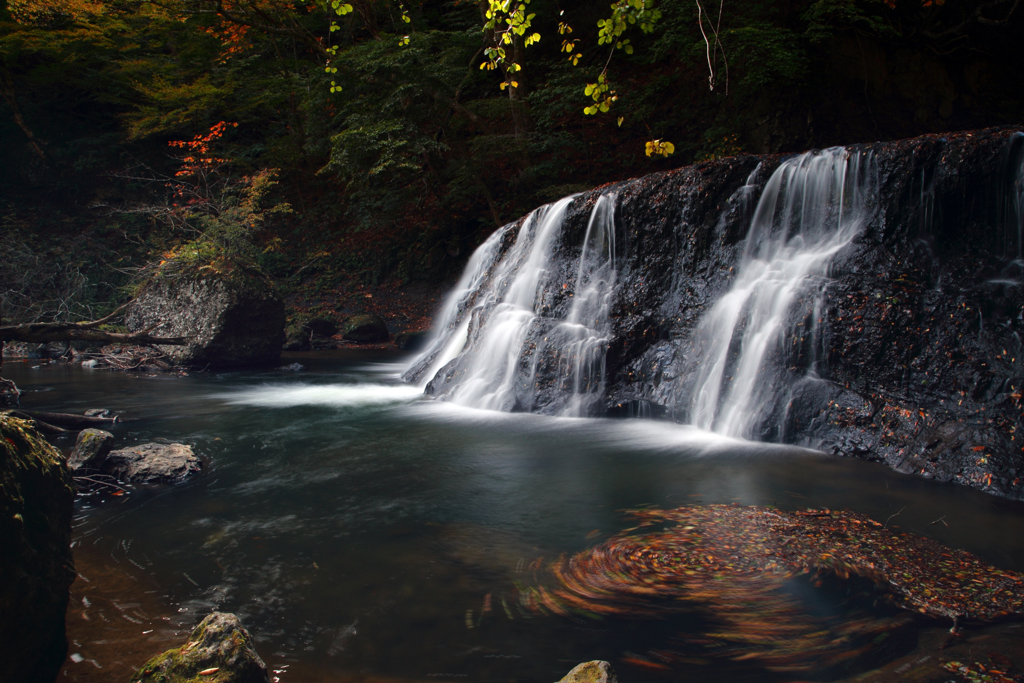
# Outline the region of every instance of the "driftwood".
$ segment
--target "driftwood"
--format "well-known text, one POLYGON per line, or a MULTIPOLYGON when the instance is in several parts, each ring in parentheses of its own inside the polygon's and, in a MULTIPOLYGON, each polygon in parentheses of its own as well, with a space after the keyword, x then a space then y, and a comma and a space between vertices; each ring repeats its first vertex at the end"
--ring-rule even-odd
POLYGON ((82 429, 96 427, 108 426, 119 420, 117 417, 97 417, 63 413, 57 413, 23 410, 18 410, 19 413, 33 420, 65 428, 82 429))
POLYGON ((38 419, 26 413, 19 410, 10 410, 8 414, 20 419, 30 420, 34 422, 38 431, 45 434, 60 434, 71 433, 78 430, 73 430, 65 429, 38 419))
POLYGON ((101 325, 111 320, 127 306, 126 304, 100 320, 76 323, 42 322, 0 326, 0 341, 12 341, 34 343, 46 343, 58 341, 89 341, 146 345, 184 345, 188 343, 184 337, 159 337, 150 334, 156 325, 136 333, 115 333, 96 329, 101 325))

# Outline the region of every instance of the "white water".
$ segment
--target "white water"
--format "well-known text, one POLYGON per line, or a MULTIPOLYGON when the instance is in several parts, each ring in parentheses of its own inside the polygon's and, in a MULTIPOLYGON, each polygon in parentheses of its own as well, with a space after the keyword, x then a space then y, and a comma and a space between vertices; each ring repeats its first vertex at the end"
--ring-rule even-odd
POLYGON ((575 296, 566 321, 555 330, 563 336, 562 347, 566 352, 560 365, 560 375, 568 378, 572 388, 572 396, 563 410, 563 416, 589 416, 592 405, 603 398, 605 386, 606 350, 610 335, 609 314, 616 284, 614 223, 616 194, 607 194, 598 198, 589 220, 576 281, 575 296))
POLYGON ((473 296, 481 286, 494 261, 504 230, 497 230, 472 255, 455 287, 447 297, 437 317, 433 332, 423 351, 417 358, 425 358, 437 353, 430 365, 423 374, 419 386, 421 392, 438 370, 456 357, 464 348, 467 338, 470 315, 459 317, 472 300, 473 296))
POLYGON ((529 410, 535 390, 533 383, 538 360, 547 352, 557 358, 561 387, 571 395, 560 413, 569 416, 587 415, 591 405, 603 396, 606 345, 609 337, 608 315, 616 283, 614 223, 616 196, 610 193, 597 198, 587 228, 575 282, 563 283, 553 281, 551 259, 558 247, 566 211, 573 197, 568 197, 534 212, 522 223, 514 243, 500 259, 496 257, 505 231, 499 231, 475 252, 455 289, 445 301, 435 335, 410 367, 431 359, 420 378, 421 388, 452 360, 458 358, 461 380, 448 391, 447 400, 463 406, 493 410, 529 410), (560 286, 568 290, 573 301, 563 319, 556 319, 551 309, 560 286), (530 341, 539 324, 549 329, 541 340, 530 341))
MULTIPOLYGON (((817 287, 820 292, 831 259, 861 231, 869 218, 874 176, 872 160, 841 148, 805 154, 785 162, 772 174, 759 201, 732 287, 701 320, 694 340, 687 386, 691 394, 679 397, 693 426, 740 438, 749 438, 769 406, 774 390, 772 379, 778 371, 772 357, 781 347, 797 301, 817 287)), ((820 314, 816 300, 810 320, 812 326, 820 314)))
POLYGON ((514 244, 496 268, 489 287, 482 293, 474 308, 490 311, 473 343, 465 369, 465 379, 453 389, 449 397, 454 402, 466 406, 495 410, 510 410, 515 408, 517 367, 521 359, 526 335, 542 309, 549 272, 550 253, 554 239, 559 234, 566 209, 572 198, 568 197, 535 212, 524 222, 514 244))
POLYGON ((210 397, 223 400, 226 404, 262 407, 283 408, 308 405, 330 407, 358 407, 410 402, 422 395, 422 390, 411 385, 361 384, 296 385, 292 384, 270 385, 248 388, 242 391, 214 394, 210 397))
MULTIPOLYGON (((769 179, 757 205, 731 288, 699 322, 674 390, 675 409, 695 427, 730 437, 749 439, 783 389, 786 328, 802 325, 801 336, 815 335, 815 324, 822 316, 821 301, 831 259, 861 231, 869 218, 876 181, 871 157, 839 148, 804 154, 784 162, 769 179)), ((530 411, 535 407, 537 362, 557 362, 557 390, 566 400, 555 410, 562 416, 584 416, 598 412, 605 393, 607 347, 611 334, 609 315, 616 287, 615 193, 598 197, 590 217, 574 281, 562 283, 553 278, 551 256, 558 251, 570 197, 536 211, 522 223, 513 245, 499 257, 500 242, 510 236, 499 230, 473 256, 458 285, 443 307, 436 336, 411 367, 432 358, 421 379, 422 387, 455 358, 442 394, 450 402, 472 408, 503 411, 530 411), (566 288, 573 298, 563 318, 555 319, 556 297, 566 288)), ((815 375, 813 352, 803 372, 815 375)))

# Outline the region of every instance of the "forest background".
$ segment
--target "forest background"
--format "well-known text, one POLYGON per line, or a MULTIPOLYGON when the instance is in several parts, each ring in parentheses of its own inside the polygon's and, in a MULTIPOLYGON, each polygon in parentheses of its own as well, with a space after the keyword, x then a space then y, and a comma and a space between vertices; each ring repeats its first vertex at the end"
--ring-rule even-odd
POLYGON ((401 329, 423 326, 439 290, 457 274, 470 254, 495 228, 559 197, 613 181, 737 153, 783 152, 1024 122, 1024 11, 1017 0, 732 0, 711 6, 700 0, 620 0, 615 4, 574 0, 159 0, 0 0, 0 317, 7 321, 92 319, 123 303, 160 263, 185 261, 220 270, 258 266, 285 292, 292 317, 378 311, 401 329))

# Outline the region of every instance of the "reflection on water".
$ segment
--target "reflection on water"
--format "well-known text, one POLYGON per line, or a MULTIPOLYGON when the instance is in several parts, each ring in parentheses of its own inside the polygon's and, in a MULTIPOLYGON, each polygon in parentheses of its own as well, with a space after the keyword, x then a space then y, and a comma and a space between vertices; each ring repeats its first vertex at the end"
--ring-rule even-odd
MULTIPOLYGON (((5 373, 25 388, 25 408, 75 411, 104 406, 136 419, 114 425, 119 445, 162 439, 192 444, 208 464, 203 474, 177 487, 133 490, 130 496, 80 499, 75 525, 76 580, 69 622, 72 655, 62 675, 69 680, 122 681, 147 658, 182 639, 190 627, 213 608, 236 612, 257 639, 258 648, 281 681, 417 680, 558 680, 573 664, 596 657, 612 661, 624 681, 673 680, 679 672, 661 671, 651 653, 671 645, 673 634, 694 631, 693 622, 615 619, 578 621, 533 615, 518 606, 516 585, 530 582, 537 567, 600 542, 629 525, 619 511, 648 505, 666 508, 698 503, 847 508, 969 551, 1000 567, 1024 571, 1024 512, 1021 505, 966 489, 900 475, 881 466, 784 447, 751 444, 668 423, 544 417, 486 412, 428 401, 397 381, 397 359, 337 356, 302 356, 307 373, 255 372, 150 378, 53 366, 37 369, 5 363, 5 373)), ((878 666, 890 672, 921 657, 921 645, 936 639, 949 625, 921 619, 851 666, 822 674, 823 679, 842 679, 878 666)), ((687 681, 789 681, 752 664, 711 660, 687 664, 687 681)), ((1012 623, 975 631, 992 643, 1022 644, 1012 623)), ((827 590, 812 609, 837 610, 827 590)))

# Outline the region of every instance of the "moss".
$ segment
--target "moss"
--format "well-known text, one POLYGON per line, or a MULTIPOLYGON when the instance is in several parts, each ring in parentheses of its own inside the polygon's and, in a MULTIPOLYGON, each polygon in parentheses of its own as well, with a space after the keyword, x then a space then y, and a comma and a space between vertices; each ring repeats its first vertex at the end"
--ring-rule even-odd
POLYGON ((133 675, 130 683, 265 683, 268 679, 265 665, 256 653, 252 639, 234 615, 215 612, 204 619, 191 633, 186 643, 182 646, 165 652, 152 658, 133 675), (214 673, 203 675, 199 674, 210 669, 217 669, 214 673))
POLYGON ((65 657, 67 648, 64 619, 69 596, 69 587, 75 575, 70 549, 71 517, 75 489, 63 456, 36 432, 34 422, 11 417, 9 413, 0 413, 0 547, 3 551, 0 555, 0 660, 13 666, 9 680, 48 682, 54 680, 65 657))

